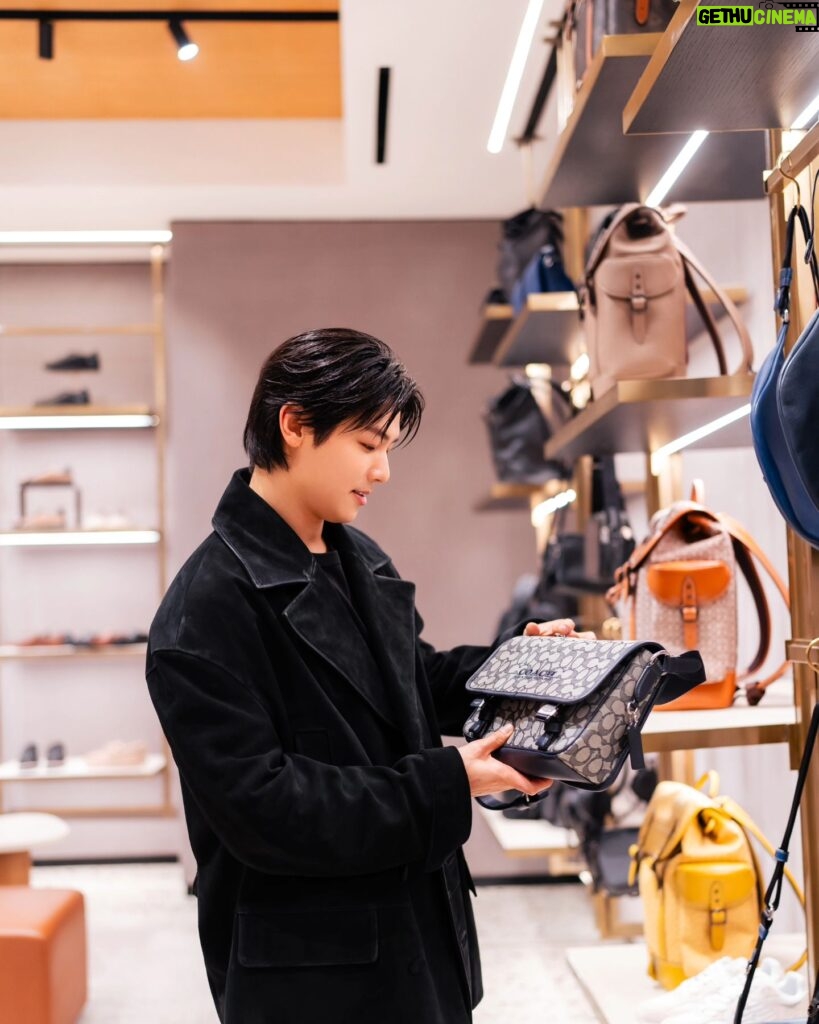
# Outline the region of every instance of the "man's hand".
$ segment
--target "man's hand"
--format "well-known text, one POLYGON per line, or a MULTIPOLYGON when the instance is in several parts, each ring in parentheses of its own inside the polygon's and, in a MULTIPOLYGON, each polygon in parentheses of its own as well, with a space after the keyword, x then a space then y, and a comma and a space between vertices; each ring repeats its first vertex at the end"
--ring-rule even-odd
POLYGON ((513 734, 513 726, 509 724, 501 729, 485 737, 468 743, 458 749, 463 759, 469 781, 471 796, 479 796, 514 789, 533 797, 551 786, 552 780, 542 779, 530 779, 509 766, 491 756, 493 751, 501 747, 513 734))
POLYGON ((531 622, 527 624, 523 632, 523 636, 540 636, 544 637, 555 636, 565 636, 584 639, 596 639, 596 635, 591 631, 576 632, 574 620, 569 619, 560 619, 539 623, 531 622))

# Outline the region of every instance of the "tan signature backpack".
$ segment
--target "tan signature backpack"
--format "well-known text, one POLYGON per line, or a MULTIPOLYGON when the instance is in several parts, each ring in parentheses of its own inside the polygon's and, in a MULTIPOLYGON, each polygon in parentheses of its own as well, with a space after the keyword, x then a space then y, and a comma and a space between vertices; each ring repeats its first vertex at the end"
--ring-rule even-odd
MULTIPOLYGON (((716 513, 696 501, 678 502, 654 515, 651 534, 615 573, 616 583, 607 595, 610 602, 624 601, 628 604, 630 638, 656 640, 674 655, 696 648, 702 655, 707 680, 683 696, 657 710, 697 709, 727 707, 733 702, 739 679, 747 679, 760 670, 768 657, 771 635, 770 611, 757 566, 761 564, 789 608, 788 590, 768 558, 746 530, 727 515, 716 513), (759 636, 756 654, 742 676, 738 671, 737 573, 741 573, 749 586, 756 608, 759 636)), ((787 660, 766 677, 745 684, 749 703, 757 704, 767 686, 784 673, 787 660)))

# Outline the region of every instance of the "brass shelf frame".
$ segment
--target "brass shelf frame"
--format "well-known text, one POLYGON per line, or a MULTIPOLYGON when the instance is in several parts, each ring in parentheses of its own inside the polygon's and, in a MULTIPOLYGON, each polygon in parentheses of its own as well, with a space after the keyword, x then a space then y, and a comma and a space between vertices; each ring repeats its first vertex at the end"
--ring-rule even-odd
MULTIPOLYGON (((115 429, 152 429, 156 455, 155 464, 157 478, 157 541, 150 546, 157 554, 157 572, 158 595, 163 596, 167 585, 166 501, 165 476, 167 438, 166 425, 167 400, 164 279, 168 245, 157 244, 150 247, 147 260, 141 256, 133 261, 146 264, 153 318, 151 322, 113 325, 0 325, 0 339, 58 336, 96 337, 118 335, 128 338, 144 337, 151 341, 153 372, 153 406, 131 405, 114 407, 94 406, 57 406, 16 409, 7 407, 0 409, 0 417, 76 417, 77 429, 81 429, 83 417, 106 415, 146 415, 152 417, 152 422, 141 427, 115 429)), ((0 814, 4 809, 4 786, 31 781, 94 781, 104 778, 108 780, 161 779, 161 802, 149 805, 131 804, 103 806, 49 808, 47 812, 63 817, 100 818, 173 818, 178 814, 172 799, 172 757, 167 740, 162 736, 162 755, 153 754, 150 758, 161 760, 161 766, 150 771, 116 772, 106 776, 96 773, 72 777, 55 773, 44 778, 0 778, 0 814)), ((54 653, 50 657, 82 658, 86 657, 125 658, 138 652, 79 651, 54 653)), ((11 654, 0 657, 0 662, 29 662, 49 657, 11 654)), ((2 715, 2 679, 0 679, 0 719, 2 715)), ((39 808, 25 808, 32 811, 43 810, 39 808)), ((156 765, 159 761, 151 760, 149 764, 156 765)))

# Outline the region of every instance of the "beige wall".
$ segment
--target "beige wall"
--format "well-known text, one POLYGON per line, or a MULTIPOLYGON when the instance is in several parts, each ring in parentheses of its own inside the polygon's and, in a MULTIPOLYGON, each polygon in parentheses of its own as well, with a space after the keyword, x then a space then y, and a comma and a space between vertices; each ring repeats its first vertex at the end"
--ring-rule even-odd
POLYGON ((240 439, 253 386, 265 355, 291 334, 321 326, 352 326, 381 337, 391 345, 418 380, 428 403, 419 437, 392 457, 392 478, 356 521, 391 554, 400 572, 418 584, 418 605, 426 621, 428 638, 438 646, 489 639, 516 577, 534 564, 533 536, 524 513, 474 514, 472 507, 487 491, 493 478, 481 411, 487 398, 504 386, 504 375, 492 368, 466 366, 483 296, 492 279, 498 226, 493 222, 289 223, 175 223, 168 296, 169 370, 169 523, 171 568, 175 569, 209 530, 210 517, 232 470, 245 462, 240 439))

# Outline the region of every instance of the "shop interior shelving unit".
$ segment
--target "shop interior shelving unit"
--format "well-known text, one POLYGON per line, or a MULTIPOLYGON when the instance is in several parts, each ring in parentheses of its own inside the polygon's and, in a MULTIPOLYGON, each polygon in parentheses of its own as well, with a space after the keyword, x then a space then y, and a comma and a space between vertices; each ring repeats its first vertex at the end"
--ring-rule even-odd
MULTIPOLYGON (((663 202, 730 200, 771 196, 773 261, 777 276, 783 250, 784 188, 794 191, 787 176, 802 176, 801 196, 808 194, 809 168, 815 175, 819 161, 819 125, 811 129, 763 182, 764 168, 774 166, 783 148, 782 132, 819 92, 819 37, 778 26, 763 30, 707 29, 695 23, 696 0, 683 0, 665 33, 605 37, 588 70, 558 141, 539 196, 539 205, 567 209, 642 200, 681 149, 680 131, 713 130, 663 202)), ((646 498, 648 515, 682 496, 680 455, 670 454, 656 474, 651 472, 651 454, 672 440, 748 403, 754 375, 744 374, 730 377, 622 383, 588 406, 551 438, 545 453, 588 468, 588 456, 621 452, 646 453, 646 498)), ((819 656, 813 649, 813 672, 807 663, 810 642, 819 632, 819 554, 788 530, 792 633, 787 653, 794 663, 794 685, 776 684, 762 705, 714 711, 669 712, 650 718, 643 735, 646 752, 660 753, 662 773, 691 780, 691 751, 704 748, 789 742, 792 762, 796 764, 817 692, 819 656)), ((574 294, 532 295, 517 318, 509 306, 488 307, 469 360, 502 366, 549 362, 558 377, 584 347, 574 294)), ((811 971, 815 973, 819 956, 819 849, 812 840, 819 832, 819 764, 814 764, 801 811, 811 971)), ((724 448, 750 445, 749 421, 744 418, 697 444, 724 448)), ((797 338, 812 312, 810 284, 795 282, 790 344, 797 338)), ((581 980, 593 995, 594 957, 569 959, 581 980)), ((509 854, 521 856, 520 842, 497 836, 509 854)), ((630 957, 628 970, 645 974, 642 956, 630 957)), ((532 852, 550 848, 545 832, 541 843, 532 838, 532 852)), ((732 288, 733 301, 745 300, 744 290, 732 288)), ((581 252, 584 238, 567 236, 581 252)), ((608 1020, 606 1005, 597 1004, 603 1020, 608 1020)))
MULTIPOLYGON (((157 498, 154 523, 150 529, 74 529, 41 531, 9 530, 0 532, 0 548, 57 548, 70 544, 80 560, 87 545, 140 545, 155 553, 157 568, 157 602, 166 586, 165 504, 166 394, 163 279, 167 247, 155 244, 147 257, 129 254, 129 262, 145 262, 153 316, 149 322, 138 323, 42 325, 0 325, 0 341, 35 343, 38 338, 55 337, 75 339, 114 338, 151 343, 153 397, 150 405, 0 407, 0 427, 6 430, 47 432, 56 429, 70 429, 80 447, 85 429, 94 426, 93 434, 103 433, 115 454, 116 440, 126 429, 150 434, 153 441, 157 498)), ((25 806, 25 810, 49 811, 63 817, 111 818, 120 817, 170 817, 176 815, 171 800, 170 753, 163 738, 161 751, 150 752, 142 763, 131 766, 91 766, 81 757, 67 757, 64 764, 51 768, 41 761, 36 768, 21 769, 19 761, 0 755, 0 812, 5 811, 4 785, 63 782, 90 785, 93 781, 161 779, 162 795, 160 803, 146 804, 133 803, 46 807, 25 806)), ((66 644, 25 646, 6 643, 0 646, 0 720, 2 724, 3 701, 2 668, 14 662, 24 665, 54 660, 69 662, 132 661, 139 678, 146 653, 146 643, 102 644, 94 647, 66 644)))

